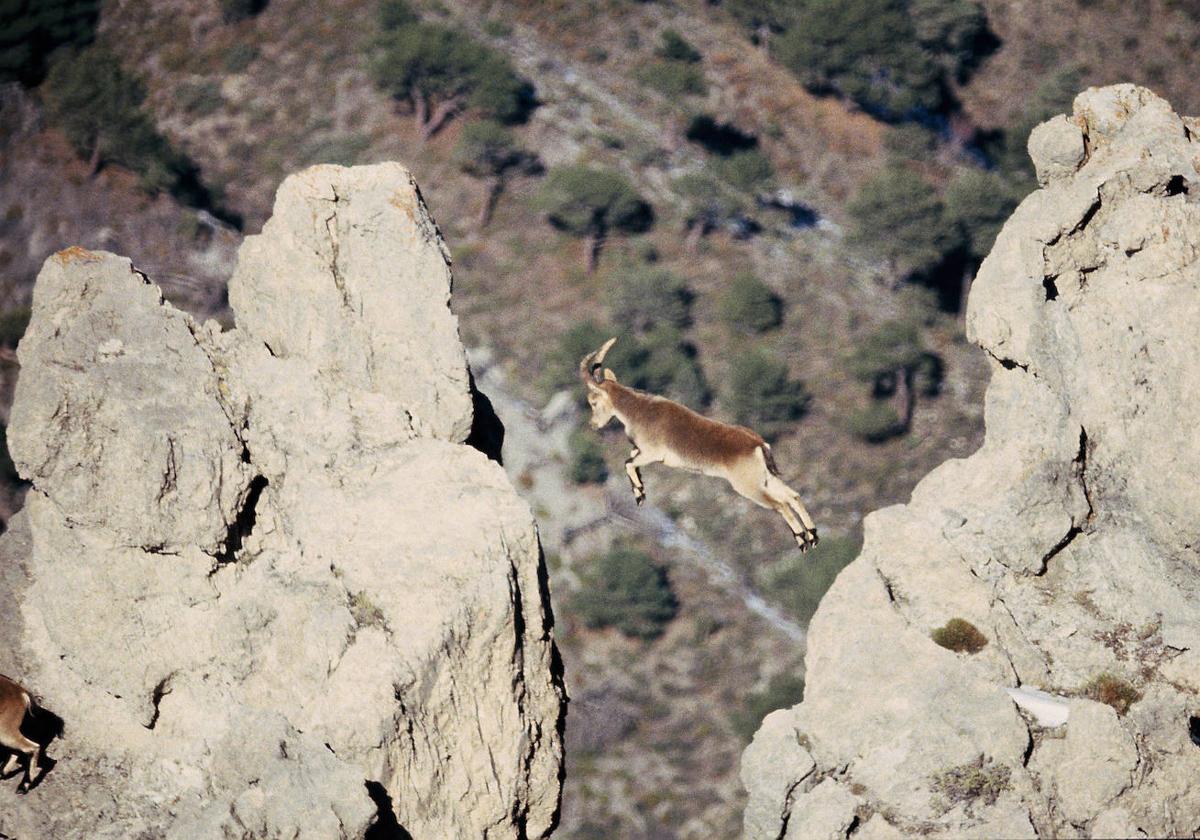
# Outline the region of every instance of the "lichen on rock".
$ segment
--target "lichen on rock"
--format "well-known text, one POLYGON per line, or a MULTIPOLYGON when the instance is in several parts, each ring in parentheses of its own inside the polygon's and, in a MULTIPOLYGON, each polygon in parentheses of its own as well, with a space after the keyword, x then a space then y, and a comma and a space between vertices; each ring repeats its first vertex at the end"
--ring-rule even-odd
POLYGON ((230 289, 238 328, 201 325, 164 302, 156 287, 120 256, 74 249, 48 259, 35 287, 32 323, 18 351, 22 367, 9 433, 15 463, 33 487, 0 543, 0 670, 27 683, 66 725, 50 752, 59 763, 29 798, 0 808, 0 831, 14 836, 359 838, 381 819, 417 837, 545 837, 557 822, 565 699, 536 527, 499 466, 464 444, 472 425, 469 372, 449 303, 450 277, 446 250, 409 173, 395 163, 366 167, 318 166, 285 180, 263 234, 246 239, 230 289))
POLYGON ((967 333, 992 359, 984 445, 972 457, 945 463, 918 484, 910 502, 868 516, 862 554, 837 579, 811 622, 804 703, 770 716, 743 757, 743 779, 751 796, 745 824, 748 840, 783 837, 794 822, 833 798, 831 783, 863 801, 872 814, 838 835, 903 833, 931 836, 1179 836, 1200 826, 1200 751, 1189 737, 1189 717, 1195 714, 1200 642, 1200 503, 1195 476, 1200 473, 1200 357, 1195 336, 1200 319, 1200 143, 1189 122, 1144 88, 1120 85, 1080 93, 1071 118, 1057 117, 1035 131, 1029 145, 1044 186, 1026 198, 1002 230, 974 285, 968 307, 967 333), (1066 724, 1049 730, 1022 712, 1004 690, 1020 686, 1069 699, 1066 724), (962 617, 988 637, 989 644, 968 657, 940 648, 929 635, 950 616, 962 617), (1006 783, 980 787, 987 796, 938 797, 950 768, 983 766, 1006 783), (1085 698, 1098 674, 1130 685, 1125 713, 1085 698), (789 755, 790 772, 769 757, 789 755))

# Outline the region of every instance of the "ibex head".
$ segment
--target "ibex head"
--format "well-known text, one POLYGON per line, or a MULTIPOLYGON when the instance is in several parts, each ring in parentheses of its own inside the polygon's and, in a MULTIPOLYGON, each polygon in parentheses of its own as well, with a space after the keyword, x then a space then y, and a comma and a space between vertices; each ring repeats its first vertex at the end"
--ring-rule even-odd
POLYGON ((587 387, 587 399, 592 411, 590 425, 595 429, 600 429, 611 420, 615 411, 610 395, 599 385, 607 380, 615 382, 615 377, 610 369, 602 369, 603 359, 616 340, 613 336, 599 350, 587 355, 581 360, 579 370, 581 378, 587 387))

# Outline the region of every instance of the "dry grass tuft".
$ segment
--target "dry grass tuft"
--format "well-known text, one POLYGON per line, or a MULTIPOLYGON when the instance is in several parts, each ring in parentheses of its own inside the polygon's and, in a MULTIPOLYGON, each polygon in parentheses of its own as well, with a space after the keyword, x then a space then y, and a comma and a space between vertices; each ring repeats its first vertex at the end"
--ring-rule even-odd
POLYGON ((935 629, 932 634, 933 641, 943 647, 956 652, 973 654, 979 652, 988 644, 988 640, 974 625, 962 618, 952 618, 942 627, 935 629))
POLYGON ((1098 675, 1090 680, 1084 687, 1082 692, 1085 697, 1109 705, 1120 715, 1126 714, 1132 704, 1136 702, 1141 698, 1141 694, 1126 680, 1111 673, 1106 672, 1098 675))

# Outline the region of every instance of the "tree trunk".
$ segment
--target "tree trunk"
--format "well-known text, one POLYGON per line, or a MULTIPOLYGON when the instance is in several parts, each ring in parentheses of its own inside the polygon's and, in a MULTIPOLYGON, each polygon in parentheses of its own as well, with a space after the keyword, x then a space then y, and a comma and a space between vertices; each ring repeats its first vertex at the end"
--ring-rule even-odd
POLYGON ((688 253, 695 253, 701 242, 708 232, 709 225, 705 219, 696 219, 689 225, 687 236, 685 240, 685 251, 688 253))
POLYGON ((101 149, 102 145, 101 136, 97 134, 93 142, 93 146, 89 160, 89 178, 94 178, 98 173, 102 166, 102 162, 101 149))
POLYGON ((490 222, 496 205, 503 189, 503 180, 499 176, 488 180, 484 201, 478 219, 478 225, 480 229, 485 228, 490 222))
POLYGON ((425 127, 429 119, 428 108, 428 102, 421 90, 414 88, 410 95, 413 106, 414 117, 418 130, 422 132, 422 136, 424 136, 425 127))
POLYGON ((587 274, 591 274, 595 271, 597 264, 599 255, 602 245, 604 233, 602 229, 593 229, 586 235, 584 243, 584 266, 587 274))
POLYGON ((426 141, 445 125, 459 110, 463 103, 462 96, 454 96, 437 106, 422 129, 422 139, 426 141))
POLYGON ((896 386, 895 391, 895 400, 897 411, 901 421, 902 428, 905 432, 909 431, 915 408, 915 396, 913 386, 913 371, 908 365, 897 369, 895 373, 896 386))

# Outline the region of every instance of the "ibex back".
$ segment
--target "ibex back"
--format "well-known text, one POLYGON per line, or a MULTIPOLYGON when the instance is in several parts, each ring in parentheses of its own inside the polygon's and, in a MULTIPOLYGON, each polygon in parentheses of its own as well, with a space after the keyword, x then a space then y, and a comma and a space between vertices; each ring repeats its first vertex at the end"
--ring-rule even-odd
POLYGON ((592 427, 598 430, 615 417, 623 426, 634 448, 625 465, 637 504, 644 502, 645 494, 639 468, 654 463, 725 478, 735 491, 760 506, 775 510, 783 517, 801 550, 806 551, 818 543, 816 528, 797 492, 786 485, 779 475, 768 444, 752 430, 706 418, 676 402, 622 385, 609 368, 601 370, 603 359, 614 342, 614 338, 580 360, 580 375, 587 388, 592 427))

